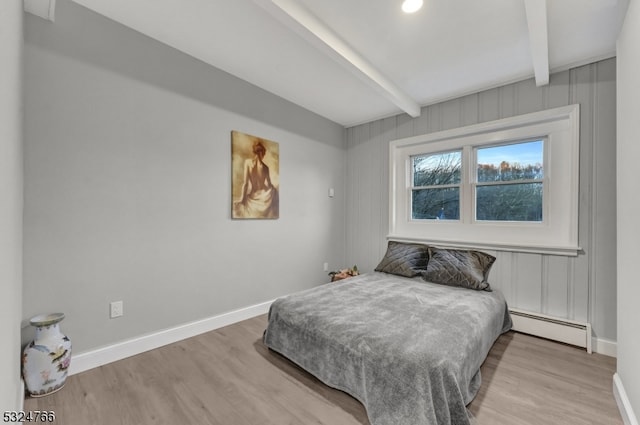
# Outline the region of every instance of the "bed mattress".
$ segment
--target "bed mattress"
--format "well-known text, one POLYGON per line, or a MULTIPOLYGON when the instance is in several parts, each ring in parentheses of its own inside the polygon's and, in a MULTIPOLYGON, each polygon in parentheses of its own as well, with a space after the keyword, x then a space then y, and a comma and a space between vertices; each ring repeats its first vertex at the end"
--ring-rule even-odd
POLYGON ((278 299, 272 304, 263 341, 270 349, 281 354, 315 376, 327 385, 346 392, 363 403, 372 425, 420 425, 471 424, 472 418, 465 406, 472 401, 480 386, 480 367, 497 337, 512 326, 505 299, 499 291, 479 291, 430 283, 418 278, 406 278, 384 273, 375 272, 316 287, 278 299))

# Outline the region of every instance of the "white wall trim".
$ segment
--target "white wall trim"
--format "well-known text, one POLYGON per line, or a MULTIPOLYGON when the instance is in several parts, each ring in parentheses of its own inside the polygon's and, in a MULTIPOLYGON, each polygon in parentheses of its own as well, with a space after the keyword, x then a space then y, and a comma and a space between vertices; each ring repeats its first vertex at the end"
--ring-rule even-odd
POLYGON ((605 355, 612 357, 617 357, 617 345, 616 341, 609 340, 600 338, 593 338, 592 342, 593 344, 593 351, 600 354, 605 355))
POLYGON ((69 371, 70 376, 94 368, 176 342, 257 316, 268 312, 273 300, 232 311, 219 315, 196 321, 126 340, 107 346, 73 355, 69 371))
POLYGON ((639 425, 638 421, 634 413, 630 402, 618 373, 615 373, 613 377, 613 393, 624 423, 626 425, 639 425))

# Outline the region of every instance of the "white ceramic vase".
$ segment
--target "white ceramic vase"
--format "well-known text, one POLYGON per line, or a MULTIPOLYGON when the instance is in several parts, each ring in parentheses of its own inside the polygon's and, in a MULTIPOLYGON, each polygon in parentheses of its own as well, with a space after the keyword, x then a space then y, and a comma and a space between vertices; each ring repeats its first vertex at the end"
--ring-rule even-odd
POLYGON ((23 376, 27 390, 32 397, 38 397, 50 394, 62 388, 66 381, 71 358, 71 340, 60 332, 59 324, 65 317, 63 313, 53 313, 36 316, 30 320, 30 324, 36 328, 35 339, 25 347, 22 360, 23 368, 23 376))

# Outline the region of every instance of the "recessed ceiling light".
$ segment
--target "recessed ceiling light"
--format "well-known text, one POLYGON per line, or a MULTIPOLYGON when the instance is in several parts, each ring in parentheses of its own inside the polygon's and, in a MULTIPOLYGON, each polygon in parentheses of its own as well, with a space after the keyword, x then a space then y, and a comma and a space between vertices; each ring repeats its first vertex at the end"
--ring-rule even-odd
POLYGON ((405 0, 402 4, 402 10, 406 13, 413 13, 417 11, 421 8, 423 4, 423 0, 405 0))

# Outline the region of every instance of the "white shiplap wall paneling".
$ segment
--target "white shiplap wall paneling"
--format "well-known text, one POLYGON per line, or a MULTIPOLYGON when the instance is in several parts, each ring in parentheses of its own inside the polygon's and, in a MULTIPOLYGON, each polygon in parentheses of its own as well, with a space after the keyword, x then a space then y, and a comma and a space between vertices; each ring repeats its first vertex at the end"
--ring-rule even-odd
POLYGON ((511 307, 524 309, 561 318, 592 323, 595 336, 615 341, 616 326, 615 275, 615 58, 551 75, 549 86, 537 87, 532 79, 424 107, 420 117, 413 119, 405 114, 347 129, 348 182, 347 187, 347 264, 356 263, 366 271, 373 270, 385 251, 388 226, 388 143, 392 140, 578 103, 581 109, 579 240, 584 252, 576 257, 568 257, 510 252, 495 252, 497 259, 490 277, 491 285, 504 293, 511 307))

